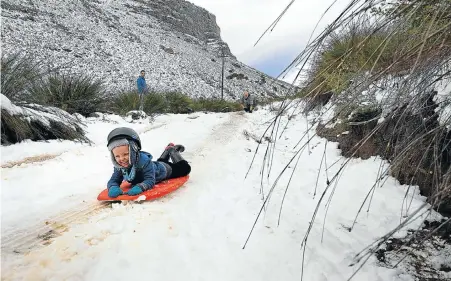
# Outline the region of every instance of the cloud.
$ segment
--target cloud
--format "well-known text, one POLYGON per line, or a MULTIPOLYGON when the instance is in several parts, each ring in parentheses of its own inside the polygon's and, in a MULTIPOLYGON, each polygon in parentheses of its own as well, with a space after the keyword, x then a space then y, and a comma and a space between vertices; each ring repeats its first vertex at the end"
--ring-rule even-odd
MULTIPOLYGON (((215 15, 221 31, 221 36, 228 44, 232 52, 241 61, 271 75, 276 76, 281 73, 274 74, 276 70, 263 70, 259 67, 267 68, 270 62, 277 62, 275 69, 282 71, 306 45, 313 30, 318 21, 326 10, 335 0, 314 1, 308 0, 296 0, 271 33, 265 35, 258 44, 254 47, 258 39, 292 0, 190 0, 189 2, 204 8, 215 15)), ((314 35, 316 35, 335 19, 349 2, 349 0, 337 0, 321 21, 314 35)))

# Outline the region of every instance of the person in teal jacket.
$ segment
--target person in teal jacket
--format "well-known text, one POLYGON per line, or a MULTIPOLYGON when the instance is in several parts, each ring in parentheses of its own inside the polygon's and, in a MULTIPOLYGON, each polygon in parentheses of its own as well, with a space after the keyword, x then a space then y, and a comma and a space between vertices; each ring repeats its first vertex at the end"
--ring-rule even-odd
POLYGON ((144 96, 148 91, 148 89, 145 78, 145 71, 143 70, 142 69, 140 75, 137 80, 137 84, 139 99, 139 109, 137 110, 143 111, 144 100, 144 96))
POLYGON ((114 168, 113 173, 107 184, 108 196, 112 198, 118 197, 119 195, 124 194, 120 187, 123 181, 130 183, 132 187, 126 194, 131 196, 139 194, 154 187, 156 183, 160 182, 167 179, 180 177, 188 175, 191 171, 191 167, 185 159, 179 154, 185 150, 184 145, 175 145, 171 143, 167 146, 163 153, 156 161, 152 161, 153 157, 150 153, 141 150, 141 142, 139 136, 133 129, 124 127, 114 129, 110 132, 107 138, 107 145, 114 168))
POLYGON ((145 94, 147 90, 147 86, 145 78, 145 71, 143 70, 141 70, 140 75, 137 80, 137 82, 138 94, 141 95, 145 94))

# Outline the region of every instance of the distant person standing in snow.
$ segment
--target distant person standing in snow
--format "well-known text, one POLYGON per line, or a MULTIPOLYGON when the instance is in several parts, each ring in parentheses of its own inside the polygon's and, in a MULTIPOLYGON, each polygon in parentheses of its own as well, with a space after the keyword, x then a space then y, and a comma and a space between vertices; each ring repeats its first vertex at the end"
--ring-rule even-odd
POLYGON ((137 80, 137 84, 138 92, 140 100, 140 105, 139 110, 142 111, 143 109, 143 98, 144 94, 146 94, 148 89, 146 84, 145 75, 145 71, 143 70, 142 69, 140 75, 137 80))
POLYGON ((253 112, 254 108, 255 108, 256 102, 253 96, 252 96, 246 91, 245 91, 242 97, 240 102, 242 107, 243 107, 244 111, 251 113, 253 112))

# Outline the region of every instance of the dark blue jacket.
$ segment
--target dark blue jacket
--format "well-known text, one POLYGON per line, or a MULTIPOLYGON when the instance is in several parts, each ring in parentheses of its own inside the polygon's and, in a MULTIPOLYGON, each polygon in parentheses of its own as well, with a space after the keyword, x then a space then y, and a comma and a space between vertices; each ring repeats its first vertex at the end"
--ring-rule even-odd
MULTIPOLYGON (((140 186, 143 190, 147 190, 153 188, 155 184, 165 179, 167 174, 165 166, 161 163, 156 161, 152 161, 152 154, 142 151, 140 151, 139 161, 135 168, 136 169, 134 178, 131 182, 132 186, 136 185, 140 186)), ((132 167, 120 169, 115 167, 112 175, 110 179, 107 184, 108 189, 113 186, 120 186, 120 185, 124 179, 124 173, 131 171, 132 167)))

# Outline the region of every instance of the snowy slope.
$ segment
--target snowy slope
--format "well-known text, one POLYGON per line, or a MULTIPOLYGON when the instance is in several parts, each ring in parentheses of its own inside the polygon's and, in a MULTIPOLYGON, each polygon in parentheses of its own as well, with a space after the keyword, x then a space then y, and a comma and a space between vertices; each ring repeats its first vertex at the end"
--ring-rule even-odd
MULTIPOLYGON (((257 152, 256 163, 245 180, 244 178, 257 148, 252 136, 260 136, 274 115, 264 108, 250 114, 199 114, 197 118, 192 119, 185 115, 160 116, 153 124, 132 124, 141 134, 144 148, 156 157, 169 141, 185 144, 187 149, 183 154, 193 167, 190 180, 184 187, 164 198, 140 204, 113 204, 110 208, 96 202, 96 196, 104 188, 112 170, 105 145, 106 133, 116 126, 125 124, 118 117, 110 116, 118 124, 91 120, 88 126, 89 135, 97 144, 91 147, 82 145, 25 143, 1 148, 2 164, 42 153, 64 153, 44 162, 23 164, 2 170, 2 280, 178 280, 300 280, 302 254, 300 244, 308 227, 315 207, 325 186, 326 172, 321 168, 318 187, 314 196, 318 173, 324 152, 325 140, 314 137, 309 147, 288 168, 289 172, 278 181, 269 205, 258 222, 246 248, 242 249, 262 202, 280 172, 293 156, 293 150, 307 125, 304 117, 299 115, 292 118, 283 137, 276 142, 272 174, 261 181, 261 162, 267 144, 266 140, 257 152), (288 181, 293 169, 297 169, 285 199, 279 227, 278 218, 280 204, 288 181), (35 237, 51 229, 46 238, 41 241, 35 237), (26 154, 18 151, 22 148, 28 150, 26 154), (29 234, 20 232, 25 227, 29 234), (26 239, 33 241, 24 246, 26 239), (27 254, 25 247, 32 247, 27 254)), ((363 200, 377 178, 380 165, 388 165, 377 157, 366 160, 353 159, 334 190, 334 196, 327 209, 320 208, 312 229, 305 256, 304 281, 346 280, 357 268, 349 266, 355 254, 370 243, 397 225, 400 219, 400 208, 407 188, 390 177, 375 190, 369 211, 360 215, 352 232, 348 231, 363 200)), ((374 255, 354 280, 415 280, 402 269, 380 268, 374 255)), ((326 146, 327 175, 334 175, 343 161, 334 143, 326 146)), ((411 188, 411 211, 426 201, 416 188, 411 188)), ((422 220, 417 220, 411 227, 417 227, 422 220)), ((280 127, 283 128, 287 120, 285 116, 280 127)))
POLYGON ((183 0, 159 1, 135 1, 131 0, 119 1, 74 1, 66 0, 50 1, 6 0, 1 2, 2 10, 2 53, 6 54, 31 52, 34 57, 47 63, 50 68, 58 67, 70 73, 85 73, 105 79, 110 90, 135 88, 137 76, 142 68, 147 71, 146 78, 148 85, 155 91, 181 91, 194 97, 221 97, 221 69, 220 46, 224 45, 225 53, 229 56, 226 60, 225 71, 224 94, 226 98, 238 98, 245 89, 259 95, 281 95, 289 85, 284 82, 272 78, 237 61, 226 44, 220 39, 220 30, 216 23, 215 16, 203 9, 183 0))

